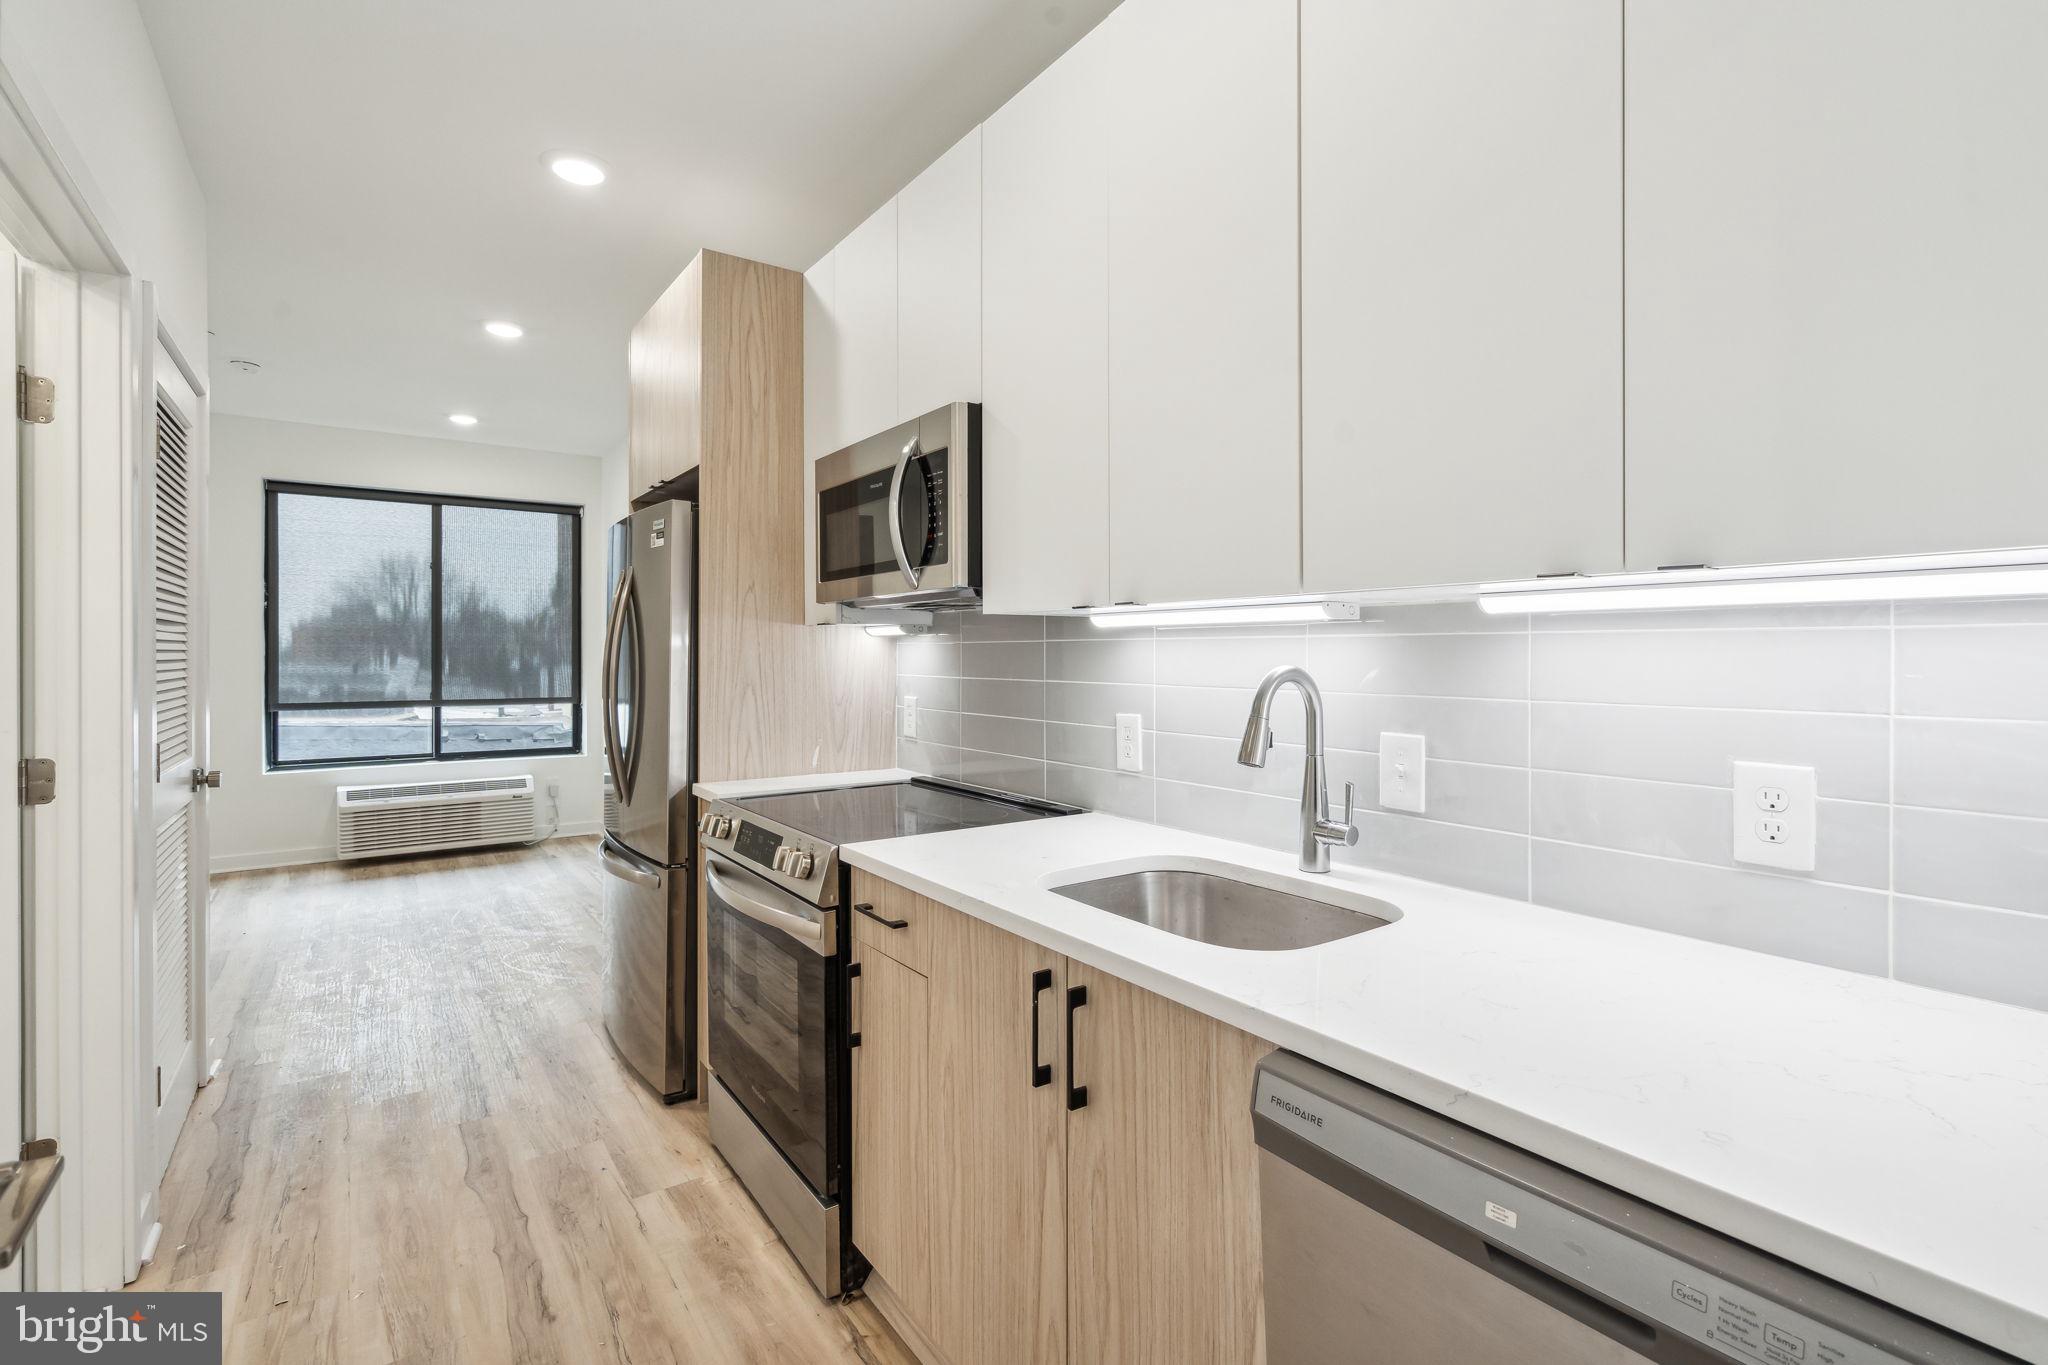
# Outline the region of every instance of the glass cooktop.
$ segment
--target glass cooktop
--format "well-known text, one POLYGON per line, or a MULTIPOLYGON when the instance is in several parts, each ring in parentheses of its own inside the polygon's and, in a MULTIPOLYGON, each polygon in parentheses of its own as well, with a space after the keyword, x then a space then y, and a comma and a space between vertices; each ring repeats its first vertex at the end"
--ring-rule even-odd
POLYGON ((924 782, 905 782, 881 785, 745 798, 728 803, 734 807, 772 819, 790 828, 837 845, 904 836, 1034 820, 1073 812, 1049 806, 1025 803, 924 782))

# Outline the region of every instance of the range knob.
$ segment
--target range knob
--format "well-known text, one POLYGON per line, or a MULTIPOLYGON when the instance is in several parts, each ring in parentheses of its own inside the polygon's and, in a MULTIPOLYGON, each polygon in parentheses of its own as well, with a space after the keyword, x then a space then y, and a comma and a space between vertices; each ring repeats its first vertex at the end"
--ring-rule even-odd
POLYGON ((796 854, 797 850, 791 846, 783 845, 777 847, 773 854, 772 863, 773 870, 780 873, 787 872, 792 857, 796 854))
POLYGON ((796 852, 788 861, 787 872, 794 878, 802 880, 810 877, 815 865, 814 855, 808 852, 796 852))
POLYGON ((707 812, 700 819, 697 826, 698 833, 709 836, 713 828, 717 817, 707 812))

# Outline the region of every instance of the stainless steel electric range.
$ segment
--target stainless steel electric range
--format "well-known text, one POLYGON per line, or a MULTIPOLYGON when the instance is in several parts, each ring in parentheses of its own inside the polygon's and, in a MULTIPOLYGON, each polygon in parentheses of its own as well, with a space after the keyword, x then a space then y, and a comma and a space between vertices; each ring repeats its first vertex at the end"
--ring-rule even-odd
POLYGON ((881 785, 814 790, 714 802, 698 824, 706 863, 711 1137, 821 1293, 832 1298, 859 1286, 866 1268, 852 1244, 850 1185, 851 1070, 848 1004, 850 970, 849 875, 838 854, 844 844, 1068 815, 1073 808, 921 778, 881 785))

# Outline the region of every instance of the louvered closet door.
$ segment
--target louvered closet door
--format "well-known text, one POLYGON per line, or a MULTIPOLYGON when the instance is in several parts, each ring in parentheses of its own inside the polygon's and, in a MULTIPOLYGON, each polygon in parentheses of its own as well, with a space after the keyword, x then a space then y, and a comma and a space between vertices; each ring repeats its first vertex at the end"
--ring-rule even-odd
POLYGON ((203 657, 201 554, 205 486, 197 399, 160 353, 149 503, 151 522, 152 643, 154 800, 151 839, 145 854, 153 871, 149 1018, 152 1053, 144 1082, 152 1083, 157 1106, 155 1156, 159 1173, 167 1162, 202 1073, 203 919, 206 879, 204 786, 194 780, 206 767, 206 712, 202 703, 203 657))

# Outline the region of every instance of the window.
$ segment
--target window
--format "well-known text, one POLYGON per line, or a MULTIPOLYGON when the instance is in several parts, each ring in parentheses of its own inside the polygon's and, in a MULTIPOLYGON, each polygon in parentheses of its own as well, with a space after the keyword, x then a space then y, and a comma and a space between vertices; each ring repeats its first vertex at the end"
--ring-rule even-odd
POLYGON ((266 701, 271 766, 319 766, 573 752, 580 747, 580 508, 272 483, 266 485, 266 701))

